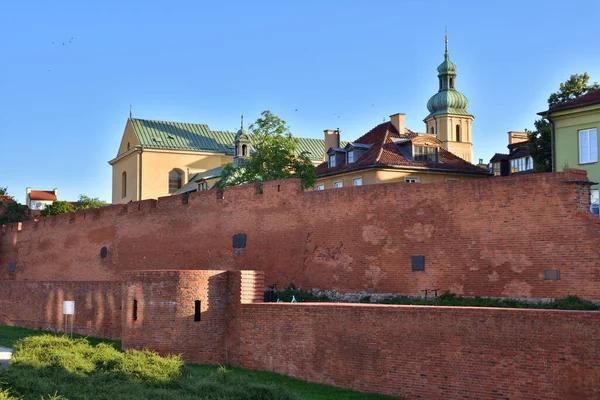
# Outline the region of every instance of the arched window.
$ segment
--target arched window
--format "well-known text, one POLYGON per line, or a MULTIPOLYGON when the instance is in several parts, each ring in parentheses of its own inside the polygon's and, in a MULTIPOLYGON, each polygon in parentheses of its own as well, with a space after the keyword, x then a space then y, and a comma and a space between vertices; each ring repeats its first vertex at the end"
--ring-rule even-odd
POLYGON ((242 145, 242 156, 247 156, 247 145, 243 144, 245 145, 242 145))
POLYGON ((432 127, 434 126, 430 127, 430 133, 433 134, 434 134, 434 127, 432 127))
POLYGON ((458 125, 456 125, 456 141, 459 142, 461 141, 460 128, 460 126, 458 125))
POLYGON ((454 83, 453 78, 450 78, 450 89, 454 89, 454 83))
POLYGON ((125 198, 127 194, 127 175, 125 171, 122 174, 122 198, 125 198))
POLYGON ((182 172, 174 169, 169 172, 169 194, 173 194, 174 193, 182 187, 182 172))

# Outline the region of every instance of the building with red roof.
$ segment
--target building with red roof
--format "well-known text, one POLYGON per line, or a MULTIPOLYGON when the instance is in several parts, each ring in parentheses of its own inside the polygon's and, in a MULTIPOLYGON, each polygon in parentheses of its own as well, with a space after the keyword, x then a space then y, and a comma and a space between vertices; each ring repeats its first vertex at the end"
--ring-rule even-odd
POLYGON ((413 183, 424 183, 488 177, 492 175, 488 170, 473 165, 471 124, 474 118, 468 111, 468 99, 456 89, 456 65, 449 60, 448 43, 446 38, 444 60, 438 67, 439 91, 430 98, 427 104, 429 114, 424 118, 426 133, 419 133, 406 128, 404 123, 405 115, 400 113, 390 116, 390 121, 378 125, 364 135, 352 142, 341 145, 339 131, 325 130, 325 141, 327 160, 316 167, 317 179, 316 190, 377 183, 403 181, 413 183))
POLYGON ((48 190, 34 190, 29 187, 26 190, 26 203, 27 207, 31 210, 36 210, 40 211, 44 209, 58 199, 58 189, 48 190))

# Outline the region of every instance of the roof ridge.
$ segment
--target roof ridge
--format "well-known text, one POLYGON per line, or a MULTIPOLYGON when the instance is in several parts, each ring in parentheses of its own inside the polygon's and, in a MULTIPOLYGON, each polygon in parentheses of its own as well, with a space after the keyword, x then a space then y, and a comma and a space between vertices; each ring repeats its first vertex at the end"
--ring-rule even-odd
POLYGON ((130 120, 135 121, 160 122, 174 124, 184 124, 199 125, 203 125, 208 126, 208 124, 204 123, 196 123, 180 121, 157 120, 153 119, 135 118, 130 118, 130 120))
POLYGON ((383 148, 388 138, 389 132, 389 125, 391 125, 391 123, 390 122, 386 122, 379 125, 387 124, 389 124, 388 125, 385 130, 385 133, 383 139, 379 145, 380 146, 379 149, 377 156, 375 159, 375 163, 376 163, 380 162, 380 158, 381 158, 383 152, 383 148))

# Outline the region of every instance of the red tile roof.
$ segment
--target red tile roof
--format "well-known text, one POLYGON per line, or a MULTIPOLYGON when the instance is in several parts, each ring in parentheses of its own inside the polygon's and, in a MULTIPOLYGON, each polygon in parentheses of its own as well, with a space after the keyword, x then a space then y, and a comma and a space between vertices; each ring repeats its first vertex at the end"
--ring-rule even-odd
POLYGON ((595 104, 600 103, 600 89, 597 89, 579 97, 569 101, 551 106, 547 112, 552 112, 564 110, 591 105, 595 104))
POLYGON ((31 200, 44 200, 53 201, 57 200, 57 198, 53 191, 31 190, 30 194, 29 195, 31 200))
POLYGON ((344 162, 330 169, 327 162, 320 164, 316 169, 317 176, 328 175, 358 169, 372 167, 412 167, 472 173, 489 174, 489 171, 478 167, 458 157, 446 150, 441 148, 439 150, 439 156, 440 162, 432 162, 412 161, 407 159, 398 149, 393 139, 413 139, 420 135, 407 129, 405 134, 399 134, 395 127, 388 121, 377 126, 354 142, 352 143, 373 144, 356 162, 348 164, 344 162))

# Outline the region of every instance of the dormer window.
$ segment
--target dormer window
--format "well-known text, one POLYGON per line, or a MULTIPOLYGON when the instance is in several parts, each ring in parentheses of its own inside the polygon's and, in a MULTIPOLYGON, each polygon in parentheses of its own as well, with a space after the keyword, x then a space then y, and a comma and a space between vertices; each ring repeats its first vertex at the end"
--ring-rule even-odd
POLYGON ((347 162, 349 163, 353 163, 354 161, 354 151, 348 151, 347 154, 347 162))
POLYGON ((329 156, 329 167, 331 168, 336 166, 336 159, 335 161, 336 156, 335 153, 329 156))
POLYGON ((438 162, 438 150, 436 147, 420 146, 414 146, 413 151, 413 159, 416 161, 421 161, 438 162))

